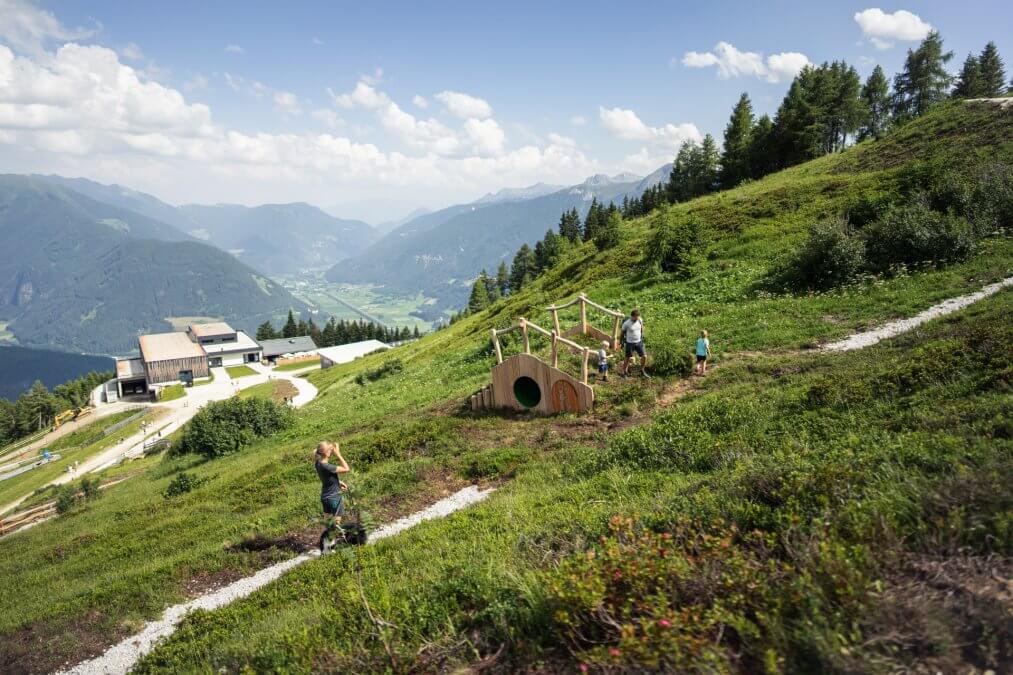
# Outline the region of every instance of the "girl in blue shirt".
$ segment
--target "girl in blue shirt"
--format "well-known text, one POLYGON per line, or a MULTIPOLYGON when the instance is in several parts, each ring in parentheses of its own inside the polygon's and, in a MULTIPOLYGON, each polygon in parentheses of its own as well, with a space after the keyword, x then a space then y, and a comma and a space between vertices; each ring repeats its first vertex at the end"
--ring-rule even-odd
POLYGON ((711 354, 708 332, 706 330, 702 330, 699 337, 696 341, 696 364, 694 370, 695 374, 706 375, 707 362, 711 354))

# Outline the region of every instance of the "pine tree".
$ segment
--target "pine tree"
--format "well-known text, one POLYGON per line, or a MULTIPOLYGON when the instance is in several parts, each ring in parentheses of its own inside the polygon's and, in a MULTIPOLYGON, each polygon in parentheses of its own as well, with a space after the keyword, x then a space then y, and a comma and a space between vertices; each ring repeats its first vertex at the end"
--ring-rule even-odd
POLYGON ((278 336, 270 321, 266 321, 258 326, 256 333, 256 340, 259 341, 277 339, 278 336))
POLYGON ((511 293, 515 293, 521 289, 534 275, 535 268, 536 264, 533 252, 527 244, 523 244, 518 251, 514 258, 510 276, 510 289, 511 293))
POLYGON ((990 41, 983 50, 978 60, 980 75, 980 97, 993 98, 1002 96, 1005 83, 1005 74, 1004 65, 994 42, 990 41))
POLYGON ((488 275, 484 268, 481 272, 480 276, 486 288, 487 298, 490 305, 500 299, 501 295, 497 282, 497 279, 488 275))
POLYGON ((749 150, 750 176, 756 180, 776 170, 778 165, 774 147, 774 123, 768 115, 763 115, 758 120, 752 132, 749 150))
POLYGON ((920 116, 936 103, 944 99, 953 78, 944 67, 952 58, 954 52, 944 52, 942 39, 938 31, 931 31, 916 50, 909 49, 902 72, 896 75, 894 81, 894 115, 902 120, 920 116))
POLYGON ((865 107, 865 118, 858 135, 859 140, 864 140, 868 138, 880 138, 885 131, 889 122, 890 108, 890 94, 888 81, 881 66, 877 65, 864 84, 861 91, 861 97, 865 107))
POLYGON ((598 249, 602 251, 613 247, 620 243, 622 238, 623 230, 622 218, 617 209, 610 211, 604 222, 599 228, 593 240, 598 249))
POLYGON ((327 322, 321 334, 321 340, 317 345, 323 347, 337 345, 337 325, 334 317, 332 315, 327 322))
POLYGON ((282 338, 289 338, 296 337, 299 335, 298 330, 298 326, 294 317, 292 310, 289 310, 287 320, 282 331, 282 338))
POLYGON ((969 53, 964 62, 951 94, 952 97, 964 99, 969 98, 977 98, 981 96, 982 87, 981 68, 977 57, 969 53))
POLYGON ((480 275, 478 279, 474 282, 467 308, 470 313, 476 313, 483 310, 489 306, 488 290, 485 283, 485 279, 480 275))
POLYGON ((415 339, 419 339, 421 336, 420 330, 417 324, 414 327, 412 334, 412 338, 415 339))
POLYGON ((594 236, 601 222, 601 208, 596 196, 593 196, 591 205, 585 217, 582 235, 583 241, 590 241, 594 236))
POLYGON ((311 317, 309 320, 308 325, 309 330, 308 333, 311 338, 315 344, 319 345, 322 340, 322 333, 321 329, 317 326, 311 317))
POLYGON ((581 225, 579 215, 575 208, 570 209, 561 214, 559 226, 559 234, 572 242, 578 241, 581 237, 581 225))
POLYGON ((720 175, 722 187, 727 188, 734 187, 750 176, 750 163, 749 152, 754 124, 754 117, 751 103, 748 94, 744 92, 734 107, 729 121, 724 132, 724 142, 720 162, 720 175))
POLYGON ((497 269, 496 282, 499 292, 501 296, 506 296, 509 291, 509 271, 505 261, 501 261, 497 269))

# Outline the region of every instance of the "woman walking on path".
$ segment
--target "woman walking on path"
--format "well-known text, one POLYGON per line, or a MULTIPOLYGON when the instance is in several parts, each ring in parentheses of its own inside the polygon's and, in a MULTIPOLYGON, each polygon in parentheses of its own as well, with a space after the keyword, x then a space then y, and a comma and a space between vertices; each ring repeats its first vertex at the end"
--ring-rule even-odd
POLYGON ((696 342, 696 364, 694 368, 695 373, 701 375, 706 375, 707 362, 711 355, 711 350, 707 330, 702 330, 696 342))

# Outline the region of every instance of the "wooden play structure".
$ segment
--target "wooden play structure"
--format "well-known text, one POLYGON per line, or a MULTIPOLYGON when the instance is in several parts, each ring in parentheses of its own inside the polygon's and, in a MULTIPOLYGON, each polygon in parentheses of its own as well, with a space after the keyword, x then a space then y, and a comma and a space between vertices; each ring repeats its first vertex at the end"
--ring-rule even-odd
POLYGON ((582 294, 567 304, 549 306, 554 329, 548 330, 523 317, 519 318, 517 325, 502 329, 491 329, 491 337, 497 361, 491 372, 492 382, 470 397, 471 410, 498 409, 535 412, 546 415, 567 412, 579 413, 591 411, 594 400, 594 390, 588 383, 590 358, 593 350, 567 338, 578 334, 589 335, 597 340, 608 341, 614 348, 618 348, 619 329, 623 315, 593 302, 582 294), (531 354, 530 332, 540 333, 551 340, 551 360, 547 362, 531 354), (582 376, 578 379, 559 369, 560 347, 580 359, 582 376), (500 336, 519 331, 524 352, 504 359, 500 336), (603 312, 614 320, 612 333, 608 334, 589 323, 587 315, 588 306, 603 312), (580 303, 580 322, 563 332, 560 325, 559 310, 580 303))

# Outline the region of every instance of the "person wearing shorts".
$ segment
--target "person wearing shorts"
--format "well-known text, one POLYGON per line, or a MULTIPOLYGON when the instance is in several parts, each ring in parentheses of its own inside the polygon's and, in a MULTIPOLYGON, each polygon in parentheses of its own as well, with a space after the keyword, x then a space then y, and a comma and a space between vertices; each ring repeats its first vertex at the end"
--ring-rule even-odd
POLYGON ((711 351, 708 334, 707 330, 702 330, 699 338, 697 339, 695 352, 696 356, 696 364, 694 369, 697 374, 706 376, 707 362, 711 355, 711 351))
POLYGON ((633 356, 638 354, 642 370, 646 376, 645 364, 646 360, 646 354, 643 340, 644 330, 644 324, 640 316, 639 310, 634 309, 627 320, 621 325, 625 340, 625 358, 621 374, 625 377, 628 373, 633 356))
POLYGON ((327 525, 328 529, 339 523, 344 513, 344 505, 342 490, 347 489, 347 485, 339 479, 339 475, 350 471, 349 465, 343 457, 337 444, 329 441, 321 441, 316 448, 315 457, 315 468, 321 483, 321 500, 323 511, 327 519, 327 525), (327 462, 333 456, 337 459, 337 465, 327 462))
POLYGON ((606 382, 608 381, 608 371, 609 367, 608 360, 608 350, 611 344, 607 341, 602 341, 601 346, 598 352, 598 374, 601 381, 606 382))

